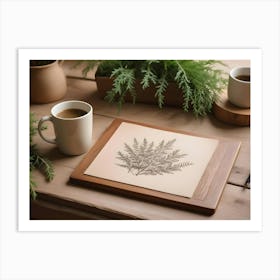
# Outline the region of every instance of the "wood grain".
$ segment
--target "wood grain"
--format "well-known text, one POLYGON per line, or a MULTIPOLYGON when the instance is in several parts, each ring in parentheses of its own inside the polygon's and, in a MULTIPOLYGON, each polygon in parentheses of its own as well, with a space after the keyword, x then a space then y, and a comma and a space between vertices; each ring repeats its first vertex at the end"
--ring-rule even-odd
POLYGON ((143 124, 138 122, 127 121, 120 119, 115 119, 73 172, 70 177, 70 183, 79 184, 86 187, 91 187, 127 196, 146 200, 154 203, 158 203, 170 206, 199 212, 208 215, 213 215, 217 207, 227 180, 240 148, 240 142, 219 139, 219 144, 206 169, 192 198, 188 198, 157 191, 123 183, 109 180, 92 176, 85 175, 84 172, 98 154, 123 121, 127 122, 163 130, 195 136, 202 136, 191 133, 180 131, 168 128, 164 128, 152 125, 143 124))
POLYGON ((226 123, 232 124, 240 126, 249 126, 250 124, 250 109, 246 109, 240 108, 230 103, 227 97, 227 93, 225 91, 220 97, 213 105, 213 112, 216 118, 226 123))

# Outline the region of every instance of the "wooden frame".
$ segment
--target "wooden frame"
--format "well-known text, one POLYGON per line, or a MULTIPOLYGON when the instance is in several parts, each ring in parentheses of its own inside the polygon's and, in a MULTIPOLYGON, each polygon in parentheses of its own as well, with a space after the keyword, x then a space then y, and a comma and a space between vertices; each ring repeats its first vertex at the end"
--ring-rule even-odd
POLYGON ((217 207, 232 168, 240 148, 241 142, 222 139, 218 139, 219 143, 192 197, 191 198, 170 194, 123 183, 110 180, 87 175, 84 172, 109 140, 121 124, 123 122, 131 123, 153 128, 194 136, 202 136, 182 131, 134 122, 120 119, 115 119, 83 159, 70 176, 70 182, 76 184, 83 186, 116 193, 116 194, 123 195, 156 203, 158 203, 173 207, 177 207, 188 210, 202 213, 208 215, 213 215, 217 207))

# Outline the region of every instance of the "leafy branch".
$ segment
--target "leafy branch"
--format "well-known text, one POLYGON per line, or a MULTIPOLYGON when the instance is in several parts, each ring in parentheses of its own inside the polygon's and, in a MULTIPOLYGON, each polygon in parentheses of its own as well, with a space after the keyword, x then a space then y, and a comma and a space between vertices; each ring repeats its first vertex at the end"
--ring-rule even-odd
MULTIPOLYGON (((37 183, 34 180, 33 175, 33 171, 34 169, 38 169, 43 172, 44 175, 47 181, 49 181, 53 180, 54 176, 54 170, 53 165, 50 160, 45 157, 41 155, 37 149, 36 144, 33 143, 33 138, 37 133, 37 127, 36 125, 37 121, 33 113, 30 113, 30 195, 32 199, 36 199, 36 194, 37 196, 35 189, 37 187, 37 183)), ((46 127, 41 128, 45 130, 46 127)))
POLYGON ((112 90, 108 92, 106 97, 107 101, 112 102, 113 102, 115 96, 119 96, 119 100, 118 103, 120 109, 123 103, 124 103, 124 99, 127 92, 129 92, 133 98, 133 103, 135 103, 136 96, 136 92, 134 87, 135 81, 135 74, 133 69, 122 68, 124 67, 120 65, 120 67, 113 70, 110 78, 114 78, 113 86, 112 90))
POLYGON ((181 169, 190 166, 194 164, 190 161, 180 162, 181 159, 188 155, 186 154, 182 154, 179 149, 173 149, 173 145, 176 139, 170 140, 166 142, 163 139, 156 147, 153 141, 149 143, 145 137, 142 143, 139 143, 135 137, 131 146, 124 142, 124 152, 118 151, 116 158, 123 163, 116 164, 121 167, 126 168, 128 172, 136 176, 141 175, 155 175, 172 174, 177 171, 181 171, 181 169))

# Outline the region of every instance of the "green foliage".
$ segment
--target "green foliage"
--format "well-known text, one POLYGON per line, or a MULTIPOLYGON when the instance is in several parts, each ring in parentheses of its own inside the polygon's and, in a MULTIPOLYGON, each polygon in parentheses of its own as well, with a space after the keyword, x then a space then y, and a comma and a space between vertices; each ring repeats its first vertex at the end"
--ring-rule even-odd
POLYGON ((166 79, 166 75, 165 75, 163 76, 159 79, 157 84, 156 87, 157 91, 156 89, 155 98, 156 96, 158 100, 158 104, 161 109, 164 103, 164 92, 166 91, 168 84, 167 80, 166 79))
MULTIPOLYGON (((36 193, 35 189, 37 185, 33 177, 32 171, 37 168, 38 169, 42 171, 47 181, 49 181, 53 180, 54 176, 54 169, 52 164, 50 160, 41 155, 37 149, 36 144, 33 143, 33 138, 37 133, 37 127, 36 125, 37 121, 33 113, 30 113, 30 195, 32 199, 36 199, 36 193)), ((41 128, 45 130, 46 127, 41 128)))
POLYGON ((106 60, 102 61, 80 61, 79 64, 84 64, 83 73, 86 76, 91 69, 98 68, 95 76, 107 76, 114 79, 113 86, 111 90, 107 92, 106 100, 109 102, 117 102, 120 109, 125 100, 125 95, 130 94, 133 98, 134 103, 137 97, 137 93, 135 89, 135 85, 136 79, 139 79, 143 90, 151 86, 155 86, 155 97, 160 108, 163 108, 166 90, 170 82, 175 82, 182 91, 183 99, 182 109, 187 112, 192 110, 195 116, 204 116, 211 111, 212 106, 219 94, 224 88, 227 82, 223 71, 216 68, 217 64, 223 64, 219 61, 211 60, 106 60))
POLYGON ((172 147, 176 139, 171 140, 166 142, 163 139, 156 147, 153 142, 149 143, 145 137, 141 145, 135 137, 132 146, 129 146, 126 142, 124 145, 124 152, 119 151, 117 157, 122 163, 117 165, 121 167, 126 168, 128 172, 136 176, 141 175, 162 175, 165 173, 169 174, 173 174, 174 172, 179 171, 183 168, 192 165, 192 163, 188 161, 186 162, 180 162, 180 159, 188 155, 185 154, 181 154, 179 150, 172 147))
POLYGON ((136 93, 134 86, 135 82, 135 77, 134 70, 132 69, 123 68, 121 65, 120 67, 113 70, 111 76, 113 78, 114 78, 112 90, 108 92, 106 98, 109 102, 113 102, 115 98, 115 96, 119 96, 118 101, 119 108, 121 108, 121 106, 125 101, 124 99, 127 92, 131 92, 130 93, 133 98, 133 102, 135 103, 136 93))

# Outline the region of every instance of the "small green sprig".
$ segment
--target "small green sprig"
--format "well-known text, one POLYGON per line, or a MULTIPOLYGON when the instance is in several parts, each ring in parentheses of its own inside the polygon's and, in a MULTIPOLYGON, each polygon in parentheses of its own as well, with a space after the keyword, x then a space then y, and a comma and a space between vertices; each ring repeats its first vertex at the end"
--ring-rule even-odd
MULTIPOLYGON (((47 181, 49 181, 53 180, 54 176, 54 168, 52 162, 48 159, 39 153, 38 148, 37 150, 36 144, 33 143, 33 138, 37 133, 37 127, 36 125, 37 121, 33 113, 30 113, 30 195, 32 199, 36 199, 37 194, 36 193, 35 189, 37 185, 38 184, 34 181, 33 174, 34 173, 32 173, 34 169, 38 169, 43 172, 44 175, 47 181)), ((45 130, 46 127, 41 128, 45 130)))

